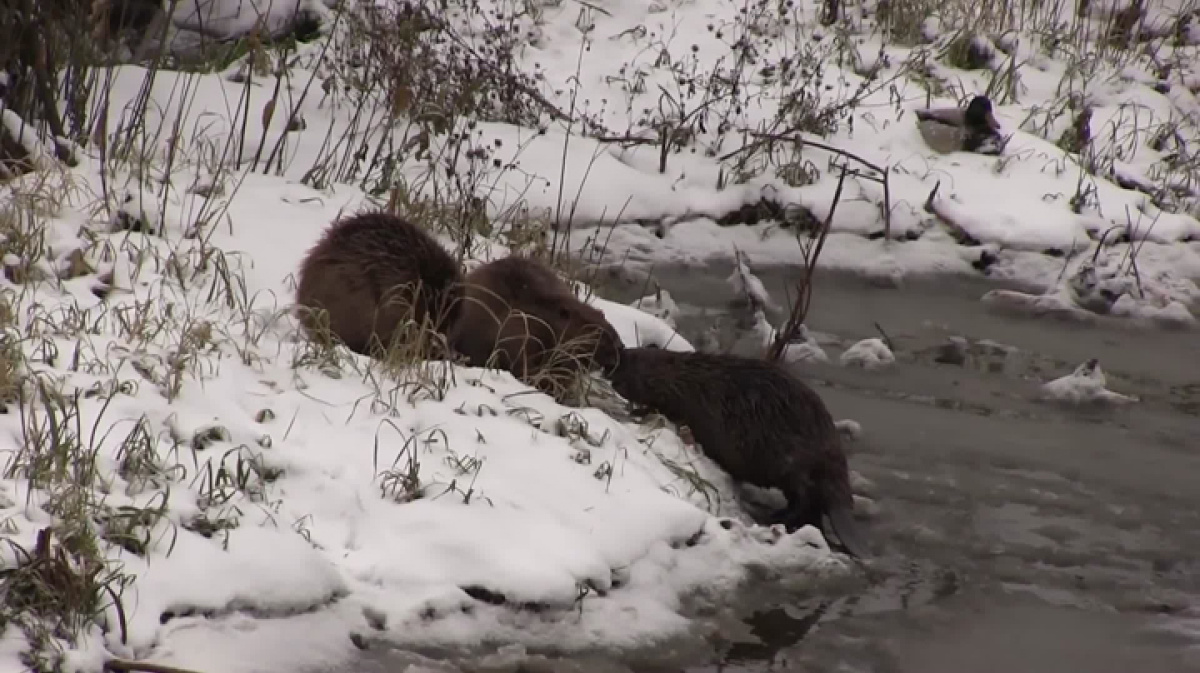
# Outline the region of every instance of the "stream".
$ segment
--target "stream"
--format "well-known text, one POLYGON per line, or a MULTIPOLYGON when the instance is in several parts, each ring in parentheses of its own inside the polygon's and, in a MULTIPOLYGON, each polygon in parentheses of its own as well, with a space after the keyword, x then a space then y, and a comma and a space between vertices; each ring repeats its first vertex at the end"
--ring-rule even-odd
MULTIPOLYGON (((791 596, 771 586, 746 586, 732 607, 745 629, 704 647, 589 659, 532 658, 493 665, 463 661, 446 670, 677 673, 796 671, 865 673, 1184 673, 1200 669, 1200 332, 1139 327, 1114 319, 1090 324, 1001 313, 978 299, 997 283, 971 278, 913 279, 896 288, 880 288, 849 273, 819 272, 807 324, 821 338, 829 363, 801 362, 796 368, 824 399, 836 419, 854 419, 863 433, 848 445, 851 468, 868 481, 864 529, 880 553, 871 581, 791 596), (1119 408, 1065 407, 1036 399, 1041 383, 1065 375, 1089 358, 1097 358, 1111 389, 1141 401, 1119 408), (852 343, 883 333, 894 347, 896 363, 876 370, 840 366, 837 356, 852 343), (968 348, 950 357, 945 345, 950 336, 967 338, 968 348)), ((703 267, 655 267, 652 278, 677 301, 679 332, 694 342, 703 331, 722 318, 726 337, 735 336, 730 315, 732 263, 711 263, 703 267)), ((626 304, 645 294, 645 278, 615 273, 595 280, 598 294, 626 304)), ((770 321, 782 325, 792 270, 763 267, 754 270, 781 309, 770 321)), ((387 654, 373 654, 371 670, 403 671, 406 667, 387 654)))

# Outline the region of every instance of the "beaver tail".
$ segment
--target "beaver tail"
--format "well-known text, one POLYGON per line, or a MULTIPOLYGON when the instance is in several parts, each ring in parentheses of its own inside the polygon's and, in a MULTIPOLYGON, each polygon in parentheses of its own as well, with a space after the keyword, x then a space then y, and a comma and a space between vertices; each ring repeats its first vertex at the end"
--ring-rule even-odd
POLYGON ((842 548, 851 556, 861 559, 869 555, 869 549, 861 532, 861 527, 853 515, 854 500, 849 478, 849 469, 840 445, 840 438, 834 438, 839 442, 827 456, 831 461, 820 476, 816 485, 817 492, 821 502, 820 507, 829 523, 820 527, 824 533, 833 532, 841 543, 842 548))
POLYGON ((826 516, 829 523, 829 527, 837 537, 843 549, 851 556, 861 559, 869 556, 869 551, 859 525, 854 518, 852 508, 841 504, 833 504, 827 511, 826 516))
POLYGON ((843 551, 852 557, 862 559, 869 555, 869 550, 853 513, 853 498, 847 479, 819 473, 811 480, 799 480, 798 486, 787 494, 789 504, 782 510, 776 513, 771 521, 783 524, 791 531, 809 524, 819 529, 833 547, 843 551), (836 537, 830 540, 831 533, 836 537))

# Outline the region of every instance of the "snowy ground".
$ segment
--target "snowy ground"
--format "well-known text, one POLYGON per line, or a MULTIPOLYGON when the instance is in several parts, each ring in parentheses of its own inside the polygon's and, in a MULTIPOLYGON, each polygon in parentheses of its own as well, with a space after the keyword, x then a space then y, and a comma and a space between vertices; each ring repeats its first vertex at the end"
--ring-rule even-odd
MULTIPOLYGON (((687 631, 685 597, 733 589, 753 566, 804 579, 843 567, 810 529, 781 539, 767 530, 722 527, 715 517, 735 514, 729 481, 667 429, 633 424, 593 408, 568 409, 500 374, 422 362, 393 379, 364 359, 320 351, 299 338, 288 311, 296 262, 337 213, 362 207, 386 171, 372 161, 385 137, 400 141, 408 126, 383 127, 343 89, 345 65, 320 61, 322 42, 303 47, 283 79, 236 64, 217 75, 156 73, 134 152, 118 150, 147 71, 133 66, 113 69, 105 141, 82 151, 78 168, 27 175, 6 193, 3 362, 0 389, 24 375, 37 402, 0 418, 9 438, 0 490, 0 557, 5 567, 35 547, 38 531, 54 521, 92 520, 72 542, 88 541, 109 564, 93 570, 88 588, 123 587, 120 612, 105 598, 99 625, 73 624, 68 669, 97 670, 107 656, 140 657, 210 672, 334 666, 355 654, 351 638, 462 646, 501 641, 572 648, 640 646, 687 631), (108 208, 149 225, 152 233, 113 232, 108 208), (504 597, 506 606, 489 605, 478 588, 504 597)), ((859 177, 848 179, 821 263, 893 278, 932 272, 973 273, 982 248, 998 255, 990 273, 1040 285, 1045 310, 1080 310, 1097 286, 1116 292, 1112 313, 1190 319, 1200 300, 1200 240, 1193 156, 1200 142, 1196 39, 1186 30, 1178 48, 1162 41, 1154 59, 1094 52, 1087 72, 1025 31, 1009 34, 991 69, 959 71, 932 57, 924 80, 941 82, 937 105, 986 88, 992 77, 1015 72, 996 114, 1013 137, 1004 156, 934 155, 922 147, 909 110, 926 102, 911 65, 920 47, 882 46, 867 15, 854 4, 848 43, 814 26, 812 2, 792 3, 782 19, 771 2, 610 0, 599 4, 535 3, 536 12, 500 18, 520 36, 516 62, 542 74, 542 95, 577 121, 530 126, 472 120, 460 146, 417 134, 434 155, 391 166, 415 194, 473 193, 484 197, 498 235, 472 254, 501 254, 527 222, 571 224, 571 249, 612 261, 700 262, 740 251, 755 263, 795 263, 801 253, 792 231, 773 223, 718 225, 716 219, 764 197, 826 217, 838 179, 827 151, 719 161, 747 141, 736 129, 766 129, 783 107, 781 91, 821 90, 826 108, 859 88, 866 67, 877 62, 876 83, 824 141, 890 169, 891 239, 883 241, 882 185, 859 177), (582 138, 583 116, 615 135, 644 136, 643 117, 655 113, 693 131, 695 140, 658 170, 659 148, 582 138), (1055 144, 1071 121, 1060 113, 1071 92, 1092 105, 1091 175, 1055 144), (823 73, 782 86, 763 80, 763 62, 730 70, 739 36, 778 71, 783 59, 823 59, 823 73), (1087 270, 1100 234, 1116 225, 1134 242, 1107 245, 1087 270), (1151 199, 1104 176, 1173 187, 1151 199), (779 176, 804 162, 820 176, 796 188, 779 176), (711 93, 721 77, 739 79, 744 95, 711 93), (455 167, 455 179, 426 180, 431 164, 455 167), (935 217, 921 207, 940 181, 935 217), (1152 61, 1174 64, 1159 87, 1152 61)), ((690 347, 648 312, 598 301, 627 340, 690 347)), ((10 623, 0 638, 0 672, 46 642, 10 623)), ((371 106, 394 100, 384 84, 368 78, 371 106)), ((486 13, 477 13, 461 35, 483 41, 486 13)))

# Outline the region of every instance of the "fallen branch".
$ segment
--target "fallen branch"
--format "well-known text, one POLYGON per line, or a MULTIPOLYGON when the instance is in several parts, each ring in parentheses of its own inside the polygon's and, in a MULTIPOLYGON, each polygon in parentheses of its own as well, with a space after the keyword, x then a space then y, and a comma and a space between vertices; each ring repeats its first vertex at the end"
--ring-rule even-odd
POLYGON ((616 136, 601 135, 594 136, 590 139, 602 144, 652 145, 657 145, 660 141, 659 136, 651 137, 636 136, 629 134, 616 136))
POLYGON ((750 152, 758 149, 764 145, 774 142, 790 142, 802 146, 809 146, 824 150, 855 161, 881 174, 887 173, 885 169, 851 152, 823 143, 784 134, 770 134, 753 131, 749 133, 757 140, 738 149, 727 153, 718 158, 722 162, 740 154, 750 152))
POLYGON ((162 664, 158 664, 150 662, 114 658, 106 661, 103 668, 107 671, 114 671, 148 673, 198 673, 194 671, 162 664))

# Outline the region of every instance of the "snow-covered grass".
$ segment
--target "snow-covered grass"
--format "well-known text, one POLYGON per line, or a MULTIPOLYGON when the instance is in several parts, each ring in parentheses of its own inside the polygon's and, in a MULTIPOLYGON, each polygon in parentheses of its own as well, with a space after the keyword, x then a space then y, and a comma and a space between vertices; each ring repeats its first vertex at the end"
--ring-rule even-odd
MULTIPOLYGON (((65 140, 3 108, 0 147, 23 149, 25 175, 6 162, 0 204, 0 399, 6 443, 0 447, 0 671, 19 665, 95 671, 112 655, 228 672, 339 666, 365 641, 467 647, 501 643, 564 649, 646 647, 688 631, 688 600, 725 595, 752 572, 772 571, 804 581, 845 567, 811 528, 788 536, 715 518, 739 515, 728 479, 664 424, 635 425, 609 406, 567 407, 498 373, 429 361, 375 362, 304 340, 289 311, 297 262, 337 214, 370 206, 395 208, 474 260, 520 250, 575 254, 593 262, 699 262, 740 253, 739 264, 797 263, 814 222, 832 223, 819 263, 895 279, 911 273, 971 273, 986 251, 989 273, 1042 287, 1023 301, 1122 315, 1166 315, 1187 323, 1200 295, 1197 38, 1190 23, 1151 36, 1150 29, 1195 7, 1153 3, 1139 44, 1114 46, 1103 34, 1114 5, 1093 1, 1094 20, 1077 19, 1066 5, 1030 2, 1010 17, 980 3, 852 3, 834 26, 819 25, 817 3, 755 0, 609 0, 602 3, 478 0, 453 3, 449 14, 378 0, 374 12, 345 13, 307 1, 241 5, 217 25, 244 55, 220 72, 160 70, 151 65, 70 71, 73 97, 60 103, 65 140), (931 153, 921 145, 910 110, 989 91, 1010 140, 1002 157, 931 153), (330 22, 313 44, 263 45, 297 8, 330 22), (986 45, 985 65, 968 71, 953 47, 965 38, 986 45), (253 37, 244 10, 274 11, 253 37), (57 164, 66 141, 78 142, 76 167, 57 164), (842 162, 851 169, 833 211, 842 162)), ((593 297, 627 342, 691 349, 672 328, 666 299, 637 309, 593 297)), ((816 340, 803 331, 788 359, 827 359, 816 340)), ((762 294, 735 273, 744 295, 762 294)))

